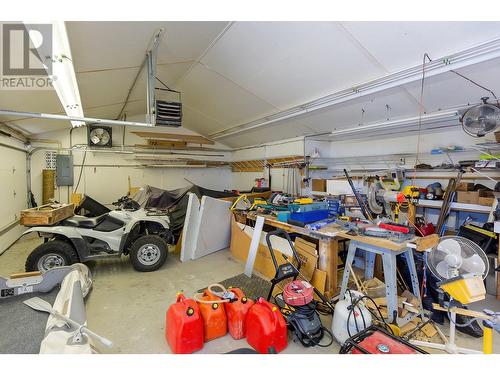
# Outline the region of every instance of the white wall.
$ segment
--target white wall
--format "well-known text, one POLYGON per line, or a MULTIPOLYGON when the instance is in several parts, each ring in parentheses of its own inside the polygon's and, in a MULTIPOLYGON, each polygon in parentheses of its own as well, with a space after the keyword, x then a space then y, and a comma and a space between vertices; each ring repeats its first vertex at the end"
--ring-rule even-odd
MULTIPOLYGON (((291 156, 302 156, 304 153, 304 143, 302 139, 298 138, 292 138, 260 145, 253 147, 238 149, 232 152, 232 161, 241 161, 265 159, 277 158, 291 156)), ((232 172, 232 185, 234 189, 243 190, 250 190, 255 183, 255 179, 260 178, 268 178, 267 171, 261 172, 232 172)), ((271 189, 278 191, 287 191, 287 169, 281 168, 273 168, 271 171, 271 189)))
MULTIPOLYGON (((175 189, 190 185, 186 179, 207 188, 221 190, 226 189, 231 186, 231 172, 229 168, 147 168, 141 167, 137 161, 133 159, 134 155, 116 152, 108 153, 88 151, 86 155, 80 183, 77 192, 86 194, 90 196, 104 204, 109 204, 128 191, 128 177, 130 176, 132 186, 141 186, 146 184, 165 189, 175 189)), ((42 171, 45 167, 45 154, 43 150, 34 154, 32 158, 32 190, 38 203, 41 202, 42 192, 42 171)), ((43 148, 59 148, 59 152, 67 154, 70 146, 69 129, 43 134, 38 138, 60 141, 60 145, 56 144, 38 143, 43 148)), ((80 151, 73 151, 74 173, 74 181, 76 186, 80 174, 82 162, 85 154, 80 151)), ((86 127, 72 131, 72 145, 85 145, 87 141, 86 127)), ((75 186, 72 187, 56 187, 55 198, 61 202, 67 202, 75 186)), ((143 139, 129 132, 140 129, 132 128, 126 130, 125 145, 145 144, 143 139)), ((113 127, 113 146, 122 146, 123 127, 113 127)), ((185 129, 174 128, 168 131, 188 134, 196 134, 185 129)), ((224 156, 215 160, 229 160, 230 152, 216 152, 224 156)), ((215 144, 216 148, 224 148, 219 144, 215 144)), ((199 156, 203 160, 207 157, 199 156)))
POLYGON ((0 253, 6 250, 19 236, 22 232, 22 228, 18 223, 20 210, 27 208, 26 159, 26 155, 20 142, 13 141, 4 137, 0 137, 0 172, 0 197, 2 197, 2 201, 0 205, 0 253), (9 148, 8 146, 20 148, 20 150, 9 148))

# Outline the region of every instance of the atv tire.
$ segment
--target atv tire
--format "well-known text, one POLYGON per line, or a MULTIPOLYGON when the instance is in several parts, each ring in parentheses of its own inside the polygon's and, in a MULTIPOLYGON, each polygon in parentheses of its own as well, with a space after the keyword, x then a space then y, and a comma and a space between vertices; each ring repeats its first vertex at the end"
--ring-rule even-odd
POLYGON ((132 245, 130 252, 130 259, 135 270, 142 272, 148 272, 156 270, 164 264, 167 258, 168 252, 168 244, 164 239, 157 235, 147 235, 139 237, 132 245))
POLYGON ((35 248, 27 258, 25 265, 26 272, 38 271, 43 272, 51 268, 59 266, 67 266, 79 262, 79 258, 73 246, 70 244, 62 240, 52 240, 42 244, 35 248))

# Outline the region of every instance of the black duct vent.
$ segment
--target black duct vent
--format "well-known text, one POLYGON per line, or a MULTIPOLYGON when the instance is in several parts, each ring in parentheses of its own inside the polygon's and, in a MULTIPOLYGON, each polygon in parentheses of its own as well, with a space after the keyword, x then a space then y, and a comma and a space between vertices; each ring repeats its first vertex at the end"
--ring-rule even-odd
POLYGON ((155 109, 156 125, 161 126, 165 126, 180 127, 182 119, 182 108, 181 97, 180 92, 168 89, 162 89, 156 88, 155 109))

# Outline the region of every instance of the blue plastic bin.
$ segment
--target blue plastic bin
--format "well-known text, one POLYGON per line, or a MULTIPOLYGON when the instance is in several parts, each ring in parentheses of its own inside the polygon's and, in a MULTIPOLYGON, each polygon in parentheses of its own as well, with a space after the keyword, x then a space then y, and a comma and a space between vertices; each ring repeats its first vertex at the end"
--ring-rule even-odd
POLYGON ((298 212, 292 212, 290 218, 293 220, 299 221, 306 224, 321 220, 328 218, 328 210, 314 210, 316 211, 298 212))

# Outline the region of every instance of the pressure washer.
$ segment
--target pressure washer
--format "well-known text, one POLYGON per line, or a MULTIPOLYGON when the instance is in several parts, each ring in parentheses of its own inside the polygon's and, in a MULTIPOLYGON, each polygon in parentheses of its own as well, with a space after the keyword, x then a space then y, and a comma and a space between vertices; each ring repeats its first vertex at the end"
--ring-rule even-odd
POLYGON ((316 346, 325 347, 330 346, 333 342, 333 334, 325 327, 324 327, 319 316, 319 311, 323 310, 323 314, 333 313, 334 308, 327 298, 308 282, 304 276, 300 273, 301 261, 288 233, 280 229, 267 233, 266 241, 270 251, 272 260, 276 270, 275 276, 271 281, 271 287, 268 296, 268 301, 271 299, 274 289, 280 281, 292 278, 292 280, 283 287, 282 292, 274 296, 275 303, 279 306, 289 328, 304 347, 316 346), (271 241, 272 236, 284 237, 288 242, 294 258, 296 265, 291 262, 286 255, 282 254, 285 263, 278 264, 275 253, 271 241), (314 293, 322 300, 324 308, 320 310, 318 302, 314 300, 314 293), (325 334, 331 338, 326 344, 320 342, 325 338, 325 334), (301 276, 304 280, 297 280, 297 276, 301 276))

